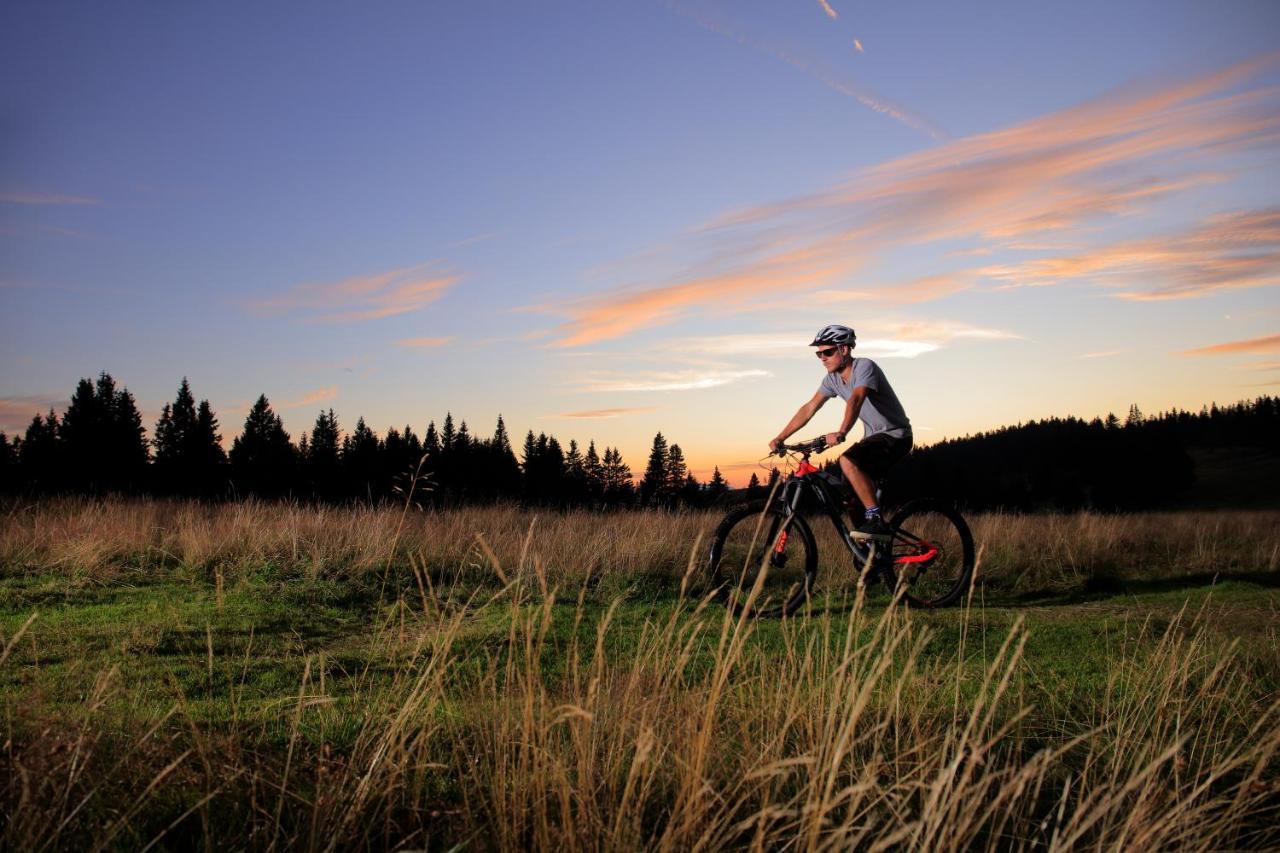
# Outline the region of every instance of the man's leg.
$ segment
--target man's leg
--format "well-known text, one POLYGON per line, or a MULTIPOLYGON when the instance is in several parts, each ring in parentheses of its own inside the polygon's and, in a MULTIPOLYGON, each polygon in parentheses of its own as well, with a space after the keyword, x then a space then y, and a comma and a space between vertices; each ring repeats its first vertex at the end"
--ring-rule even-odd
POLYGON ((841 456, 838 461, 846 478, 852 486, 856 495, 862 503, 864 508, 876 506, 875 484, 853 461, 846 456, 841 456))

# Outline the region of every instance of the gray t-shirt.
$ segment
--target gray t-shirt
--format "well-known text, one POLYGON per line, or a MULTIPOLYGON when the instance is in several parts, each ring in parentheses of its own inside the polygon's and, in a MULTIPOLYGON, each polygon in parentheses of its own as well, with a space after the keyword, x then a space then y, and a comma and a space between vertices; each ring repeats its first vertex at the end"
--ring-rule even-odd
POLYGON ((817 392, 829 398, 837 396, 847 401, 854 388, 867 387, 867 393, 859 413, 859 419, 864 423, 864 438, 883 432, 896 437, 904 437, 911 434, 910 423, 901 404, 880 367, 868 358, 854 358, 849 382, 844 382, 840 375, 843 371, 827 374, 817 392))

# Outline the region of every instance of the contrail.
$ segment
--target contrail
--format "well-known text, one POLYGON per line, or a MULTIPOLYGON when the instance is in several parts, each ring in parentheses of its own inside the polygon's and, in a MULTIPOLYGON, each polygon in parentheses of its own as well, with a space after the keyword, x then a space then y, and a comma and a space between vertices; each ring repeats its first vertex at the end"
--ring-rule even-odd
POLYGON ((951 138, 938 126, 846 78, 829 68, 814 61, 793 55, 780 48, 764 43, 722 20, 710 17, 706 12, 687 7, 679 0, 671 0, 668 4, 674 11, 692 19, 703 27, 752 48, 771 55, 814 77, 832 89, 854 99, 870 109, 893 118, 932 137, 936 141, 946 141, 951 138))
POLYGON ((819 0, 819 2, 825 12, 830 18, 834 20, 838 18, 838 14, 834 8, 830 4, 827 0, 819 0))

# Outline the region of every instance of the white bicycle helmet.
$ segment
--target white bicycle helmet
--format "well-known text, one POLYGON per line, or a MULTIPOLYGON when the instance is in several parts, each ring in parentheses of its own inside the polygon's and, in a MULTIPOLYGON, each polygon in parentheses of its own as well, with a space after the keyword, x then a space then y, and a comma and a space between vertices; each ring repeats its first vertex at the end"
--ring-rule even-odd
POLYGON ((843 325, 833 324, 822 328, 816 335, 810 346, 835 345, 847 345, 852 349, 856 344, 856 332, 851 328, 843 325))

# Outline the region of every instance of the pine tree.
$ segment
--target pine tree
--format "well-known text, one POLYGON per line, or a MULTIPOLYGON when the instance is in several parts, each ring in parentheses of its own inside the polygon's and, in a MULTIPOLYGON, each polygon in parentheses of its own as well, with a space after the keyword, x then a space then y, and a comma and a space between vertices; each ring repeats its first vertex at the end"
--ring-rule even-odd
POLYGON ((584 502, 587 497, 587 486, 584 459, 576 441, 571 439, 568 452, 565 456, 565 500, 568 505, 575 506, 584 502))
POLYGON ((124 488, 139 481, 149 460, 149 452, 141 419, 133 397, 126 388, 117 389, 114 379, 107 372, 101 372, 96 385, 87 379, 80 380, 60 426, 60 438, 68 472, 77 483, 92 490, 124 488))
POLYGON ((196 423, 191 442, 191 452, 196 464, 207 470, 219 467, 226 463, 227 457, 222 445, 222 437, 219 431, 219 423, 207 400, 202 400, 197 408, 196 423))
POLYGON ((436 470, 439 464, 439 460, 442 450, 438 433, 433 420, 430 421, 422 442, 423 452, 427 459, 427 465, 432 471, 436 470))
POLYGON ((367 425, 361 416, 354 430, 344 441, 341 461, 345 476, 347 494, 356 497, 363 497, 371 501, 382 494, 381 473, 381 459, 383 446, 378 437, 367 425))
POLYGON ((600 459, 593 440, 591 440, 583 462, 584 473, 586 484, 586 494, 587 500, 594 504, 603 500, 605 489, 605 475, 604 466, 600 459))
POLYGON ((16 436, 12 445, 6 433, 0 430, 0 493, 9 493, 16 492, 19 486, 18 480, 17 453, 16 444, 20 442, 16 436))
POLYGON ((510 500, 519 499, 521 490, 521 469, 513 451, 503 417, 499 413, 493 437, 488 444, 489 463, 488 472, 496 498, 510 500))
POLYGON ((193 460, 188 456, 193 448, 197 417, 195 404, 187 378, 183 377, 173 404, 164 406, 160 420, 156 425, 154 441, 157 465, 186 468, 193 460))
POLYGON ((51 409, 45 419, 37 414, 27 428, 24 437, 17 449, 18 463, 23 481, 30 487, 40 491, 49 491, 59 488, 64 482, 63 460, 61 444, 60 427, 56 413, 51 409))
POLYGON ((762 491, 762 487, 758 476, 756 472, 753 472, 750 478, 747 488, 747 493, 748 497, 758 497, 762 491))
POLYGON ((265 394, 259 397, 246 418, 242 434, 234 439, 230 459, 236 481, 244 489, 260 494, 275 495, 284 494, 290 489, 295 459, 295 452, 288 433, 284 430, 281 418, 274 413, 265 394))
POLYGON ((713 469, 713 474, 707 485, 707 496, 709 501, 713 503, 724 496, 729 491, 729 487, 717 466, 713 469))
POLYGON ((441 450, 446 455, 452 451, 456 435, 455 429, 451 413, 447 412, 441 435, 441 450))
POLYGON ((659 431, 655 436, 646 468, 640 484, 640 499, 646 506, 664 502, 667 497, 669 480, 669 450, 665 437, 659 431))
POLYGON ((632 480, 632 472, 623 460, 620 452, 615 448, 606 448, 604 458, 605 480, 606 485, 605 498, 607 504, 619 506, 631 504, 634 492, 634 486, 632 480))
POLYGON ((684 489, 686 477, 688 473, 686 464, 682 450, 679 445, 672 443, 668 449, 665 482, 665 491, 673 497, 684 489))

